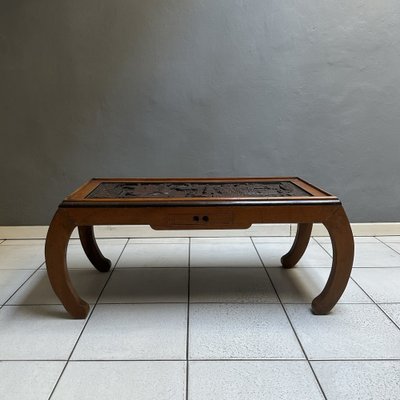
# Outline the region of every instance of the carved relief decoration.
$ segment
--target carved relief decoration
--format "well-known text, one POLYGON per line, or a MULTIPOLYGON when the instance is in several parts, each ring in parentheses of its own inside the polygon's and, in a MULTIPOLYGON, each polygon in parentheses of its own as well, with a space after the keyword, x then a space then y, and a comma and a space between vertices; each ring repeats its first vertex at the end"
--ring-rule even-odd
POLYGON ((164 183, 116 182, 103 182, 86 197, 90 199, 109 199, 114 198, 118 199, 131 198, 238 198, 243 197, 247 198, 252 197, 298 197, 311 196, 310 194, 291 182, 285 181, 279 181, 275 182, 239 182, 233 183, 209 182, 205 183, 197 182, 172 182, 164 183))

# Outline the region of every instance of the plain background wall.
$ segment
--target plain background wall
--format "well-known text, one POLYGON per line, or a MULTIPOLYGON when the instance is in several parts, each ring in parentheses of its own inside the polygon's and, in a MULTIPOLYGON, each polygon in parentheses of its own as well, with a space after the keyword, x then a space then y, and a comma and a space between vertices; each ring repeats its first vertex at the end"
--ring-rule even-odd
POLYGON ((1 0, 0 5, 0 152, 1 168, 0 225, 48 224, 61 198, 91 177, 210 176, 254 176, 299 175, 341 197, 352 222, 400 221, 400 2, 396 0, 113 0, 1 0))

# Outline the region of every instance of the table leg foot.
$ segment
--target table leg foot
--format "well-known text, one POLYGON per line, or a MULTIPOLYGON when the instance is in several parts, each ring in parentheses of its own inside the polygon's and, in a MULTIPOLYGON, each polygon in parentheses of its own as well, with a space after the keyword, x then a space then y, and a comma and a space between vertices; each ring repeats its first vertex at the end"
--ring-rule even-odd
POLYGON ((312 303, 312 313, 321 315, 329 313, 338 301, 346 288, 351 273, 354 256, 354 241, 350 225, 344 210, 341 206, 324 224, 330 234, 333 251, 333 259, 331 272, 326 285, 320 295, 315 298, 312 303))
POLYGON ((95 239, 93 226, 79 226, 78 229, 80 240, 85 253, 88 258, 93 265, 98 271, 103 272, 108 272, 110 269, 112 264, 111 261, 103 256, 97 244, 95 239))
POLYGON ((45 249, 45 255, 47 271, 51 286, 65 308, 73 318, 80 319, 84 319, 87 315, 90 308, 88 304, 79 297, 73 286, 67 269, 66 260, 67 247, 72 232, 75 227, 74 223, 69 219, 64 210, 58 209, 50 225, 47 235, 45 249))
POLYGON ((282 257, 281 260, 282 267, 287 268, 291 268, 296 265, 303 255, 308 245, 311 235, 312 228, 313 224, 311 223, 299 223, 297 226, 297 231, 295 239, 293 244, 289 252, 282 257))

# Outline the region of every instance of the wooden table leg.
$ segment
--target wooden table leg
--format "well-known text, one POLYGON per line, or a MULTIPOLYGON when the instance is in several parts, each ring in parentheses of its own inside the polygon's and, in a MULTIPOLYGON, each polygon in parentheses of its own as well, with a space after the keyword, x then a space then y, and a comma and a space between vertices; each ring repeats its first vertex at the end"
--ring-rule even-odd
POLYGON ((63 209, 60 207, 54 216, 49 228, 47 235, 45 249, 46 266, 50 282, 54 291, 66 309, 73 318, 80 319, 84 319, 87 315, 90 308, 88 304, 83 300, 79 296, 72 285, 68 272, 66 262, 66 256, 67 248, 70 237, 75 225, 68 217, 63 209))
POLYGON ((108 272, 112 264, 111 261, 103 256, 97 244, 95 239, 93 226, 79 226, 78 230, 81 243, 86 255, 96 269, 101 272, 108 272))
POLYGON ((343 293, 347 285, 351 273, 354 256, 354 241, 350 225, 344 210, 341 206, 324 224, 330 234, 333 251, 333 260, 331 272, 326 285, 320 295, 315 298, 312 303, 312 310, 314 314, 327 314, 335 305, 343 293))
POLYGON ((299 223, 297 226, 297 231, 295 239, 290 251, 281 258, 281 263, 284 268, 291 268, 296 265, 303 255, 308 245, 311 235, 312 228, 313 224, 311 223, 299 223))

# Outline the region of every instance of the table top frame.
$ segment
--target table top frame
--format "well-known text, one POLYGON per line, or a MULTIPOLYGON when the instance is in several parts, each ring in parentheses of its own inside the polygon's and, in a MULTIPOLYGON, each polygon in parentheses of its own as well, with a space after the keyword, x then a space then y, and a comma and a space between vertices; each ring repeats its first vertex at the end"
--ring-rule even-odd
POLYGON ((60 206, 65 207, 112 207, 121 206, 125 207, 146 206, 170 206, 177 205, 181 206, 228 205, 247 205, 310 204, 325 204, 340 203, 337 197, 321 189, 298 177, 252 177, 250 178, 95 178, 90 180, 64 199, 60 206), (214 183, 225 183, 290 182, 309 194, 308 196, 272 196, 268 197, 258 196, 222 197, 158 197, 114 198, 88 198, 86 197, 102 183, 115 183, 121 183, 214 183))

